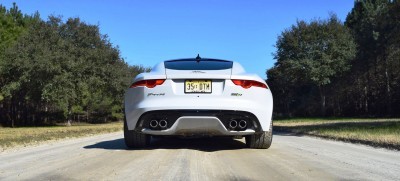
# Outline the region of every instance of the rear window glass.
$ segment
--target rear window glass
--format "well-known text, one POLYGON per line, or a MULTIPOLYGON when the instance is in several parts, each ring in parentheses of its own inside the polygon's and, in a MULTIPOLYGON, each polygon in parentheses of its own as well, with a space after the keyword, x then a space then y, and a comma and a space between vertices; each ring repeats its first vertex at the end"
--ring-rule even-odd
POLYGON ((169 69, 180 70, 216 70, 231 69, 233 64, 231 61, 217 60, 202 60, 198 61, 194 60, 174 60, 172 61, 166 61, 164 62, 165 66, 165 68, 169 69))

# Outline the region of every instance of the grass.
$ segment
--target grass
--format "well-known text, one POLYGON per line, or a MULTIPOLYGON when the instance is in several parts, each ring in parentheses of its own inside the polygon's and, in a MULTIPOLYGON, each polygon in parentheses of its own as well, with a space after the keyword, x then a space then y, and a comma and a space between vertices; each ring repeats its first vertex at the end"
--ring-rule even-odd
MULTIPOLYGON (((289 132, 299 135, 308 135, 337 140, 365 144, 378 147, 382 147, 400 150, 400 119, 361 119, 339 118, 299 118, 295 119, 274 120, 274 130, 289 132)), ((116 132, 122 130, 122 122, 99 124, 76 124, 70 127, 64 126, 36 127, 30 127, 12 128, 0 127, 0 151, 17 146, 21 146, 32 145, 52 140, 56 140, 80 137, 98 134, 116 132)))
POLYGON ((308 135, 331 139, 364 144, 378 147, 382 147, 400 150, 400 119, 357 119, 341 118, 337 119, 333 118, 328 119, 324 118, 320 119, 316 118, 310 119, 290 119, 274 121, 274 130, 283 131, 294 133, 300 135, 308 135))
POLYGON ((38 127, 32 127, 10 128, 0 127, 0 151, 17 146, 23 146, 36 144, 42 142, 53 140, 56 140, 72 138, 81 137, 98 134, 116 132, 122 130, 122 122, 114 122, 116 123, 98 124, 80 124, 69 126, 60 126, 38 127))

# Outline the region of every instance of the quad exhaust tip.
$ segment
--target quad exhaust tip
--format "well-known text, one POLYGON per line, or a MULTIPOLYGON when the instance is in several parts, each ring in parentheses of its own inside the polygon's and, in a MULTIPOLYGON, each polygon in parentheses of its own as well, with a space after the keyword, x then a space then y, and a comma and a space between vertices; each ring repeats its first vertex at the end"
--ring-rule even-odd
POLYGON ((159 123, 160 128, 164 129, 167 128, 167 124, 168 124, 166 120, 160 120, 159 123))
POLYGON ((168 122, 165 120, 164 119, 160 120, 154 120, 156 119, 152 120, 151 120, 149 124, 151 129, 166 129, 168 125, 168 122))
POLYGON ((232 129, 234 129, 238 126, 238 122, 235 120, 231 120, 229 123, 229 127, 232 129))
POLYGON ((150 127, 153 128, 153 129, 158 127, 159 123, 157 120, 151 120, 150 123, 150 127))
POLYGON ((247 121, 245 120, 239 120, 231 119, 229 123, 229 129, 238 131, 242 131, 246 129, 247 127, 247 121))
POLYGON ((247 122, 244 120, 240 120, 238 124, 239 128, 242 129, 246 129, 247 125, 247 122))

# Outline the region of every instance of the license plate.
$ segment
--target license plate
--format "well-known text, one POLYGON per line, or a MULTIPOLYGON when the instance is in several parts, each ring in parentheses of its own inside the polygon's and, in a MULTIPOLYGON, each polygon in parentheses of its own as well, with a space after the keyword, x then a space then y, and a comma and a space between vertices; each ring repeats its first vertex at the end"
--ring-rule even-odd
POLYGON ((210 80, 185 80, 185 84, 184 89, 185 87, 185 93, 212 93, 212 81, 210 80))

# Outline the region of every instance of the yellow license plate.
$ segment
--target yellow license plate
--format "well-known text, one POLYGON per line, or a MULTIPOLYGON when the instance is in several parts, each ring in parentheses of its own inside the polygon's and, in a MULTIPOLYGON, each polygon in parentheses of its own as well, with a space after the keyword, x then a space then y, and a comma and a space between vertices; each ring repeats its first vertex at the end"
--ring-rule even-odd
POLYGON ((210 80, 185 80, 185 93, 212 93, 212 81, 210 80))

